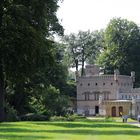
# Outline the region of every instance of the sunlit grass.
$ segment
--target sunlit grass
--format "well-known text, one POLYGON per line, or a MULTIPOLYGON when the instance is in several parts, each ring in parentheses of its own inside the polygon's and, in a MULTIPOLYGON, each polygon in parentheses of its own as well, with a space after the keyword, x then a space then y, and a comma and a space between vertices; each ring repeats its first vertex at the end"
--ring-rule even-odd
POLYGON ((103 119, 95 119, 91 120, 83 119, 78 121, 70 122, 20 122, 4 123, 0 123, 0 140, 140 140, 140 128, 126 124, 127 123, 117 122, 107 122, 103 119))

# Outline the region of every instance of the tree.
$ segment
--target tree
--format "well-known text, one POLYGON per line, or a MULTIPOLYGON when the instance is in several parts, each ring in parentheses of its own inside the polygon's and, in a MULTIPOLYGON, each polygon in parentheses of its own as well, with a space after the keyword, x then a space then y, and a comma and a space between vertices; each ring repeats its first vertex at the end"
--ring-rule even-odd
POLYGON ((53 0, 35 0, 37 1, 32 0, 26 1, 28 0, 15 0, 7 1, 1 0, 0 7, 0 64, 0 122, 5 120, 5 100, 4 98, 7 85, 9 82, 7 81, 11 81, 13 90, 18 93, 25 93, 25 85, 30 82, 31 77, 36 73, 38 73, 41 60, 42 60, 41 55, 43 52, 45 45, 47 48, 47 52, 51 57, 51 53, 49 43, 45 43, 49 41, 45 38, 48 37, 54 33, 63 34, 63 29, 61 25, 60 25, 56 16, 56 12, 58 7, 57 2, 59 1, 53 0))
POLYGON ((69 103, 68 96, 61 95, 59 90, 54 87, 50 85, 47 90, 46 92, 47 92, 46 96, 45 96, 44 100, 46 107, 47 111, 48 111, 53 115, 58 115, 58 116, 66 114, 66 112, 69 106, 69 103))
POLYGON ((72 34, 65 36, 64 41, 65 39, 66 44, 68 47, 68 53, 70 57, 71 61, 70 63, 75 64, 71 66, 77 67, 76 68, 76 71, 78 71, 78 65, 81 64, 82 66, 81 75, 84 75, 84 67, 85 63, 91 55, 92 57, 97 55, 96 54, 99 50, 99 46, 95 45, 96 39, 94 33, 93 33, 89 31, 84 31, 86 32, 81 31, 80 30, 78 34, 72 34))
POLYGON ((140 32, 139 28, 134 22, 119 18, 115 18, 111 20, 106 29, 104 34, 104 38, 105 44, 104 49, 103 49, 101 54, 98 59, 98 63, 103 67, 105 68, 106 73, 113 73, 113 70, 117 68, 119 69, 121 74, 130 74, 131 71, 135 71, 137 76, 136 81, 137 82, 139 82, 140 80, 140 54, 139 56, 140 50, 140 32))
POLYGON ((94 53, 89 56, 88 55, 87 62, 89 64, 95 64, 96 62, 96 60, 97 58, 104 46, 104 30, 100 30, 99 32, 98 30, 93 32, 92 31, 92 35, 93 35, 95 39, 95 42, 94 47, 95 45, 97 49, 96 53, 94 53))

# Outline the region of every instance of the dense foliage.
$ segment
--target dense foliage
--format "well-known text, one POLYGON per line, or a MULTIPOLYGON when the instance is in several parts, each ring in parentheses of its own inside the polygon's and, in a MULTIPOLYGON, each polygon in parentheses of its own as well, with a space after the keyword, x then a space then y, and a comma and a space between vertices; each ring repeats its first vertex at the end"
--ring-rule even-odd
POLYGON ((64 38, 64 42, 67 47, 67 54, 70 59, 69 58, 69 63, 71 67, 76 67, 76 71, 78 71, 78 68, 80 64, 81 66, 81 75, 84 75, 84 67, 86 62, 90 62, 92 58, 92 62, 93 64, 96 57, 101 48, 101 43, 99 43, 99 41, 101 38, 101 33, 97 32, 99 31, 91 32, 89 30, 87 31, 79 31, 78 34, 71 33, 70 35, 66 35, 64 38))
POLYGON ((49 94, 48 89, 51 84, 62 91, 63 87, 66 83, 66 78, 67 68, 60 62, 60 58, 57 58, 57 56, 61 47, 58 48, 54 41, 50 41, 49 38, 55 33, 62 35, 63 33, 63 29, 58 20, 56 16, 56 12, 58 8, 58 0, 6 0, 1 0, 0 5, 0 68, 0 121, 8 120, 10 114, 14 114, 21 115, 32 112, 37 113, 43 113, 45 109, 46 104, 44 102, 46 94, 49 94), (9 114, 10 110, 12 112, 9 114))
POLYGON ((113 70, 117 68, 118 69, 119 69, 121 74, 131 75, 130 74, 131 71, 135 71, 136 73, 136 85, 138 85, 140 81, 140 54, 139 56, 140 50, 140 28, 134 22, 119 18, 115 18, 113 19, 112 19, 105 30, 104 35, 104 47, 102 50, 102 52, 98 58, 98 63, 105 69, 105 73, 113 73, 113 70))

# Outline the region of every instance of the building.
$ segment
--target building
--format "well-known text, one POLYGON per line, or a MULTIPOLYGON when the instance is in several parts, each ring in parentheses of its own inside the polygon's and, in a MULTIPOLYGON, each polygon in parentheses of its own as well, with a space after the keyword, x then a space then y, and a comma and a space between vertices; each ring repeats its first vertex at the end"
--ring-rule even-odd
POLYGON ((133 84, 135 80, 135 73, 133 72, 132 71, 130 76, 124 75, 120 75, 118 70, 114 70, 114 74, 110 75, 102 75, 101 76, 99 67, 95 65, 87 65, 85 71, 85 75, 80 77, 77 73, 76 79, 77 85, 77 112, 79 115, 94 116, 92 115, 111 116, 113 117, 118 116, 125 115, 129 115, 132 117, 136 117, 139 113, 140 115, 140 88, 133 88, 133 84))

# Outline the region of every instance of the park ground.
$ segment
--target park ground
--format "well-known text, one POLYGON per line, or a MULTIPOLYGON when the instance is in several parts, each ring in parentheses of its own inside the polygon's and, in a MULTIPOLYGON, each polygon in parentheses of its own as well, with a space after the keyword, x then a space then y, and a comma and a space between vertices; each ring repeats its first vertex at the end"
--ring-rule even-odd
MULTIPOLYGON (((0 123, 0 140, 140 140, 140 128, 136 126, 131 125, 127 123, 122 123, 120 119, 112 119, 97 118, 93 119, 83 119, 72 121, 66 121, 38 122, 16 122, 0 123)), ((133 121, 129 119, 128 122, 133 122, 133 121)))

